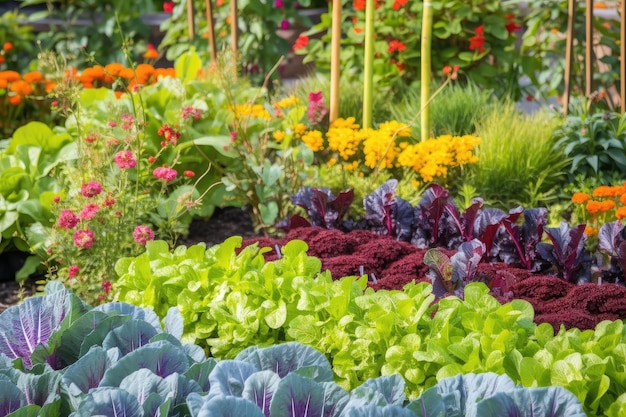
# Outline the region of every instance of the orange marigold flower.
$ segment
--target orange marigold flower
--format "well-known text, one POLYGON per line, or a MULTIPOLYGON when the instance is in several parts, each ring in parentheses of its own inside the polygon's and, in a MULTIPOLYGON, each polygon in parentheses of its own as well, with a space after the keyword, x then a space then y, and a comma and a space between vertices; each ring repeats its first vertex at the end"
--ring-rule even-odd
POLYGON ((0 89, 4 89, 7 88, 8 84, 8 81, 4 79, 0 78, 0 89))
POLYGON ((4 63, 5 61, 5 59, 3 55, 1 53, 0 56, 0 63, 4 63))
POLYGON ((45 88, 45 92, 48 93, 49 93, 56 89, 57 85, 55 82, 48 80, 46 80, 45 88))
POLYGON ((592 192, 592 196, 597 198, 608 197, 615 197, 613 187, 605 185, 603 185, 596 187, 592 192))
POLYGON ((5 70, 7 71, 0 71, 0 78, 4 79, 9 82, 12 82, 20 80, 21 78, 20 74, 18 72, 10 70, 5 70))
POLYGON ((106 65, 104 68, 106 73, 107 73, 112 76, 118 76, 120 73, 124 68, 124 66, 120 63, 113 63, 106 65))
POLYGON ((129 80, 133 79, 135 76, 135 74, 133 70, 129 68, 123 68, 121 71, 120 69, 119 76, 122 78, 129 80))
POLYGON ((602 211, 606 212, 611 210, 616 207, 616 205, 615 201, 611 200, 608 200, 601 202, 601 211, 602 211))
POLYGON ((12 82, 10 86, 10 90, 18 94, 25 95, 33 94, 32 93, 33 90, 31 86, 28 82, 21 80, 17 80, 19 81, 12 82))
POLYGON ((43 75, 38 71, 33 71, 27 73, 23 75, 23 79, 28 82, 30 83, 34 83, 43 81, 43 75))
POLYGON ((18 94, 19 95, 14 95, 9 97, 9 103, 14 106, 18 106, 22 101, 22 96, 18 94))
POLYGON ((594 227, 587 225, 585 228, 584 233, 589 236, 597 235, 598 231, 594 227))
POLYGON ((403 6, 407 4, 408 0, 395 0, 392 6, 392 7, 394 10, 398 10, 403 6))
POLYGON ((153 60, 158 58, 159 54, 157 50, 155 48, 153 44, 149 43, 147 46, 147 50, 146 51, 143 55, 144 58, 153 60))
POLYGON ((123 94, 126 94, 122 91, 115 91, 114 94, 117 99, 120 99, 121 98, 123 94))
POLYGON ((593 200, 589 200, 591 201, 588 201, 585 207, 586 211, 592 214, 595 214, 601 211, 601 203, 597 201, 593 200))
POLYGON ((3 45, 3 50, 6 52, 8 52, 12 50, 13 49, 13 45, 12 43, 7 41, 3 45))
POLYGON ((622 207, 624 206, 617 208, 616 213, 615 211, 616 218, 619 220, 624 220, 622 219, 626 218, 626 207, 622 207))
POLYGON ((582 204, 590 200, 591 196, 589 194, 582 192, 577 192, 572 195, 571 201, 574 203, 578 204, 582 204))
POLYGON ((626 205, 626 193, 625 193, 620 196, 619 201, 621 204, 626 205))

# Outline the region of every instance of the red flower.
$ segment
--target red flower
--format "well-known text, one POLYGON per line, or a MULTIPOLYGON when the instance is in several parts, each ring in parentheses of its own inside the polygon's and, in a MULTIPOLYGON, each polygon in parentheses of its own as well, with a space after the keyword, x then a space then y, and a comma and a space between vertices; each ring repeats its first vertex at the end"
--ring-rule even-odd
POLYGON ((296 51, 305 47, 308 46, 309 40, 308 36, 304 35, 300 35, 296 40, 292 50, 296 51))
POLYGON ((406 50, 406 45, 403 44, 403 42, 393 39, 395 40, 390 41, 389 44, 388 52, 391 53, 398 51, 398 52, 406 50))
POLYGON ((505 26, 505 27, 509 34, 518 31, 522 29, 522 27, 516 23, 512 21, 509 21, 505 26))
POLYGON ((366 0, 354 0, 353 5, 354 9, 358 11, 364 11, 366 6, 366 0))
POLYGON ((394 10, 398 10, 403 6, 407 4, 408 0, 395 0, 392 6, 392 7, 394 10))
POLYGON ((165 13, 171 13, 173 12, 174 4, 172 1, 167 1, 163 3, 163 9, 165 13))
POLYGON ((484 29, 482 25, 475 29, 475 36, 469 38, 470 43, 469 48, 472 51, 477 50, 481 53, 485 51, 484 45, 485 41, 484 34, 483 36, 484 29))

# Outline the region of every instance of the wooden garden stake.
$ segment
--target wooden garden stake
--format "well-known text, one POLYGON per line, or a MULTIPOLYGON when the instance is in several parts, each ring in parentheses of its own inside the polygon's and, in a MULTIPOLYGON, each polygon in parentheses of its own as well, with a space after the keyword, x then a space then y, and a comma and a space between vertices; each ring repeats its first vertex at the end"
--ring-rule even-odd
POLYGON ((566 38, 565 66, 564 77, 564 86, 563 109, 565 115, 569 114, 568 113, 571 91, 571 76, 572 62, 573 40, 575 5, 575 0, 568 0, 568 18, 566 38))
POLYGON ((333 0, 332 7, 331 50, 330 75, 330 93, 329 122, 332 122, 339 117, 339 90, 340 68, 340 54, 341 32, 341 22, 342 0, 333 0))
POLYGON ((230 0, 230 16, 231 20, 230 24, 231 30, 231 45, 233 53, 233 59, 237 60, 238 40, 238 17, 237 4, 237 0, 230 0))
POLYGON ((421 91, 420 95, 421 121, 421 141, 425 141, 429 139, 430 133, 430 113, 428 104, 430 96, 431 68, 431 48, 432 26, 432 5, 430 1, 423 1, 422 29, 421 42, 421 91))
POLYGON ((365 33, 364 60, 364 82, 363 105, 363 128, 367 129, 372 127, 373 76, 374 41, 374 26, 375 0, 366 0, 365 33))
POLYGON ((214 29, 214 25, 212 5, 212 0, 205 0, 205 9, 208 28, 208 37, 210 52, 211 59, 213 63, 216 63, 217 56, 216 53, 215 34, 214 29))
POLYGON ((194 15, 193 4, 193 0, 187 0, 187 19, 189 36, 189 40, 193 40, 194 38, 194 15))
POLYGON ((620 98, 622 113, 626 113, 626 0, 622 0, 621 5, 620 21, 619 25, 620 33, 620 44, 619 48, 620 52, 620 83, 620 98))
POLYGON ((591 98, 593 90, 593 14, 594 0, 586 0, 586 8, 585 31, 586 38, 585 51, 585 93, 587 98, 591 98))

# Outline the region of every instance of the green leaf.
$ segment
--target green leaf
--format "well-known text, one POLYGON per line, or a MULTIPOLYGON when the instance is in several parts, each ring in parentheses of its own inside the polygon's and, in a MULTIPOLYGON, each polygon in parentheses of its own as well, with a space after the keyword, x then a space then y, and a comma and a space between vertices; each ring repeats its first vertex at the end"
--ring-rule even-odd
POLYGON ((15 277, 16 281, 21 283, 25 281, 29 277, 35 273, 42 264, 41 260, 38 256, 32 255, 27 257, 25 262, 23 266, 17 271, 15 277))
POLYGON ((278 329, 282 327, 285 323, 287 318, 287 307, 284 301, 281 299, 276 303, 270 302, 269 301, 264 302, 262 306, 266 308, 265 321, 270 328, 274 329, 278 329), (267 302, 268 307, 265 306, 267 302))
POLYGON ((194 47, 190 47, 188 51, 180 56, 175 62, 175 66, 176 76, 184 82, 186 82, 197 79, 199 70, 202 68, 202 62, 200 58, 196 52, 194 47))

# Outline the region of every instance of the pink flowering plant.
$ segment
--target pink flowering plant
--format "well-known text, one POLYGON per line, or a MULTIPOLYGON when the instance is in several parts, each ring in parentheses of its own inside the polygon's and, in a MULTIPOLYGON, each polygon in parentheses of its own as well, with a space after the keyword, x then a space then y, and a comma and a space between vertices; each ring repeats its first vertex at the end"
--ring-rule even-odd
MULTIPOLYGON (((86 300, 97 303, 109 300, 116 280, 115 265, 119 258, 141 254, 147 242, 156 239, 164 239, 174 245, 178 236, 185 233, 193 215, 202 214, 201 201, 213 187, 199 184, 210 172, 210 163, 194 164, 188 161, 190 125, 203 117, 203 109, 191 106, 184 106, 164 120, 158 120, 155 115, 144 111, 146 95, 151 92, 129 92, 118 100, 110 91, 105 98, 102 92, 84 91, 75 108, 68 109, 68 129, 76 139, 77 158, 54 171, 62 190, 53 200, 52 213, 56 220, 49 228, 44 247, 44 255, 50 279, 58 279, 86 300), (202 165, 203 171, 196 170, 202 165)), ((218 182, 212 177, 212 185, 218 182)))

